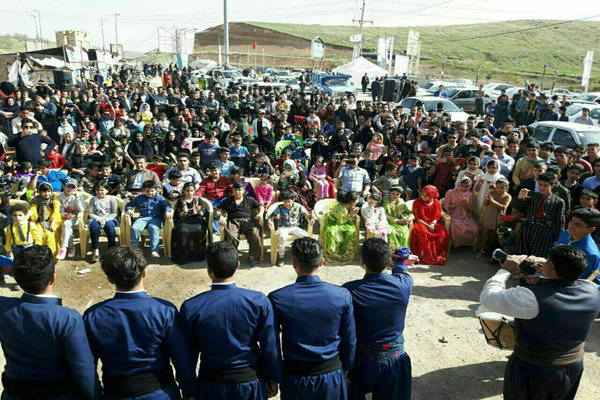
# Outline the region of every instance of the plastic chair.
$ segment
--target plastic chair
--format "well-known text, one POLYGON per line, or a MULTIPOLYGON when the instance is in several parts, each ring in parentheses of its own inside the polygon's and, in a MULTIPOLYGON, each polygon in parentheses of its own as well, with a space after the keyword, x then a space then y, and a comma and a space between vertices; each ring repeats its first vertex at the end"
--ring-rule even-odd
MULTIPOLYGON (((313 218, 319 221, 319 239, 321 242, 323 230, 323 217, 339 202, 335 199, 323 199, 318 201, 313 209, 313 218)), ((356 232, 356 240, 357 244, 355 257, 359 256, 358 255, 359 247, 358 245, 360 237, 360 216, 355 214, 356 232)))
POLYGON ((284 149, 288 146, 289 146, 292 141, 288 140, 281 140, 275 144, 275 154, 276 158, 279 158, 283 150, 284 149))
MULTIPOLYGON (((163 227, 161 228, 159 233, 163 243, 164 253, 165 251, 165 257, 170 258, 171 256, 171 236, 172 230, 174 226, 173 218, 163 218, 163 227)), ((127 245, 131 245, 131 235, 132 217, 124 212, 122 219, 124 224, 123 227, 126 233, 128 241, 127 245)), ((150 237, 146 228, 141 232, 140 239, 150 237)))
MULTIPOLYGON (((89 213, 89 205, 91 198, 91 194, 86 203, 86 210, 78 215, 78 225, 80 245, 81 256, 85 257, 90 236, 88 223, 89 213)), ((120 226, 116 227, 115 231, 121 245, 127 245, 131 242, 128 239, 127 231, 124 226, 124 217, 123 219, 125 204, 124 200, 119 197, 110 195, 107 197, 113 197, 115 198, 122 217, 121 219, 120 226)), ((105 233, 101 230, 100 234, 105 236, 105 233)))
MULTIPOLYGON (((199 197, 202 207, 208 210, 209 217, 208 218, 208 227, 206 235, 207 243, 212 243, 213 239, 213 226, 214 212, 213 207, 211 202, 204 198, 199 197)), ((174 223, 167 225, 162 229, 166 229, 165 233, 168 238, 169 242, 169 246, 171 246, 172 231, 174 228, 174 223)), ((174 210, 176 201, 169 201, 174 210)))
MULTIPOLYGON (((443 198, 440 202, 442 206, 442 217, 444 220, 444 225, 450 237, 450 235, 451 217, 444 211, 443 206, 443 198)), ((412 211, 414 200, 411 200, 406 203, 409 209, 412 211)), ((452 245, 451 240, 449 240, 448 249, 449 252, 450 250, 452 245)), ((411 231, 412 233, 412 228, 411 231)), ((410 236, 409 239, 410 241, 410 236)))
MULTIPOLYGON (((274 224, 270 229, 271 247, 271 263, 275 265, 277 261, 278 239, 276 232, 274 224)), ((278 202, 270 205, 265 215, 269 216, 282 202, 278 202)), ((310 215, 305 215, 308 222, 308 236, 312 238, 313 232, 313 225, 309 223, 311 219, 310 215)), ((290 235, 287 240, 287 243, 291 243, 298 237, 294 235, 290 235)))
MULTIPOLYGON (((260 260, 263 261, 264 259, 264 218, 260 221, 259 225, 261 228, 260 241, 261 251, 260 260)), ((220 239, 221 241, 225 241, 225 230, 223 226, 221 226, 220 229, 220 239)), ((240 232, 240 240, 247 240, 244 234, 240 232)), ((221 215, 225 216, 228 214, 224 211, 221 215)), ((253 218, 254 216, 254 211, 253 213, 253 218)))

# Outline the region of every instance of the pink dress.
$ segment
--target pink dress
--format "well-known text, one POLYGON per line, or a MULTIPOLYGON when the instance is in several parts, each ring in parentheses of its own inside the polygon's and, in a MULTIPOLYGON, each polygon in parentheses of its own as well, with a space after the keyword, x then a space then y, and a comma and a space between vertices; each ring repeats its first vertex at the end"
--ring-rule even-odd
POLYGON ((453 246, 464 246, 473 245, 478 236, 478 226, 471 215, 471 211, 467 208, 472 205, 474 195, 471 191, 467 192, 460 192, 456 189, 447 191, 444 200, 444 207, 450 216, 451 218, 451 228, 450 230, 453 246), (451 210, 448 207, 459 203, 464 198, 468 199, 469 206, 461 205, 456 207, 451 210))
POLYGON ((315 189, 320 200, 321 199, 330 198, 334 197, 333 194, 333 183, 330 179, 327 174, 327 170, 325 165, 319 167, 313 166, 310 171, 309 178, 316 185, 315 189))
POLYGON ((272 202, 273 196, 273 187, 267 183, 266 187, 259 184, 254 189, 255 194, 255 198, 264 205, 267 206, 272 202))

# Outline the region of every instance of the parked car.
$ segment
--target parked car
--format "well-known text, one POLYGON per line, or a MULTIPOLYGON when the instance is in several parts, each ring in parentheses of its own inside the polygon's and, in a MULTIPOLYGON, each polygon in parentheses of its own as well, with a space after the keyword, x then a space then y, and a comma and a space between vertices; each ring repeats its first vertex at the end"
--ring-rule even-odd
POLYGON ((600 127, 596 126, 591 126, 569 122, 545 121, 539 121, 530 125, 534 130, 534 138, 540 142, 551 142, 556 146, 565 146, 569 148, 573 148, 577 145, 586 145, 589 143, 597 143, 600 137, 600 127))
POLYGON ((581 117, 583 107, 590 110, 589 116, 593 121, 595 125, 600 125, 600 104, 594 104, 596 103, 589 104, 585 104, 575 103, 577 104, 570 105, 567 109, 565 113, 569 118, 569 122, 573 122, 576 118, 581 117))
POLYGON ((214 69, 212 72, 212 79, 217 83, 223 88, 227 87, 231 81, 237 82, 241 80, 244 85, 248 86, 256 84, 258 81, 255 79, 247 77, 244 77, 242 73, 236 70, 223 70, 214 69))
POLYGON ((296 69, 292 69, 291 74, 294 78, 299 78, 305 71, 305 69, 301 68, 294 68, 296 69))
POLYGON ((514 85, 498 83, 489 83, 483 86, 483 88, 484 92, 490 96, 492 97, 490 98, 497 99, 500 95, 502 90, 506 91, 511 88, 512 88, 516 87, 514 85))
POLYGON ((600 92, 591 92, 587 93, 584 93, 580 94, 573 99, 580 100, 581 100, 593 102, 600 103, 600 92))
POLYGON ((567 89, 563 88, 555 88, 548 91, 549 90, 545 91, 549 93, 546 93, 551 96, 556 95, 557 95, 560 97, 564 96, 571 97, 575 95, 567 89))
POLYGON ((443 85, 446 92, 450 89, 459 87, 463 86, 457 83, 440 81, 432 81, 424 84, 417 89, 417 96, 432 96, 438 90, 441 85, 443 85))
MULTIPOLYGON (((478 88, 474 87, 469 88, 451 88, 446 90, 447 98, 459 107, 468 112, 475 112, 475 98, 478 88)), ((492 99, 487 93, 484 97, 484 109, 491 104, 492 99)))
POLYGON ((408 113, 411 107, 415 105, 417 101, 423 102, 426 111, 436 110, 439 103, 443 103, 443 111, 448 113, 454 121, 466 122, 470 115, 458 107, 451 101, 447 99, 439 97, 427 97, 419 96, 417 97, 408 97, 404 99, 398 104, 404 107, 404 113, 408 113))
MULTIPOLYGON (((293 77, 278 77, 276 81, 279 83, 285 84, 286 86, 290 86, 292 90, 297 90, 299 94, 301 90, 299 81, 295 78, 293 77)), ((305 84, 305 94, 309 94, 312 93, 311 87, 308 83, 306 86, 305 84)))

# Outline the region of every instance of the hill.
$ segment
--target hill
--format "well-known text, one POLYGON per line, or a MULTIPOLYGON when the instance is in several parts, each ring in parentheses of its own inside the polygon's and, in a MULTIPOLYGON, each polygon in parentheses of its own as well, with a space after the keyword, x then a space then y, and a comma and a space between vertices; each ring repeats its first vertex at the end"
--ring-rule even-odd
MULTIPOLYGON (((445 76, 462 76, 475 77, 479 64, 482 64, 481 76, 492 80, 507 79, 521 84, 526 79, 540 81, 544 65, 548 65, 545 81, 549 83, 557 70, 557 83, 575 86, 580 84, 583 59, 587 50, 595 50, 599 54, 598 44, 600 40, 600 22, 582 21, 577 22, 538 20, 524 20, 493 23, 445 26, 407 27, 365 27, 363 31, 363 49, 368 52, 376 51, 377 37, 395 37, 395 51, 401 53, 406 47, 408 29, 415 29, 421 33, 421 57, 422 73, 439 74, 445 57, 446 61, 445 76), (531 29, 518 33, 506 34, 504 33, 531 29)), ((252 22, 252 23, 230 23, 230 42, 232 53, 241 55, 241 65, 246 62, 248 46, 257 41, 257 49, 265 49, 267 56, 272 55, 306 59, 310 53, 310 40, 315 36, 320 36, 326 44, 325 52, 327 60, 334 65, 349 61, 351 54, 349 36, 357 33, 357 27, 252 22)), ((216 51, 217 37, 222 37, 222 25, 198 33, 196 37, 196 50, 205 54, 216 51)), ((596 61, 592 73, 594 83, 600 76, 600 62, 596 61)), ((254 64, 253 55, 258 58, 257 65, 261 66, 262 50, 256 54, 250 51, 250 65, 254 64)))
MULTIPOLYGON (((25 42, 34 42, 35 38, 31 38, 27 35, 15 33, 16 34, 8 35, 9 34, 0 35, 0 53, 4 53, 25 52, 25 42)), ((45 39, 43 41, 47 43, 48 47, 51 47, 55 45, 55 42, 50 42, 45 39)))

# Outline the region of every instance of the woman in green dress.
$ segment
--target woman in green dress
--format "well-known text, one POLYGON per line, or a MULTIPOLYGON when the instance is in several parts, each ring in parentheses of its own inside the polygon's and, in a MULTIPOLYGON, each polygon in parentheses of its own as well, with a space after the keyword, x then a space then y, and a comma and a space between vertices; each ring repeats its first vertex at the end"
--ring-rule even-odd
POLYGON ((359 234, 356 229, 355 217, 359 210, 356 206, 358 199, 357 193, 339 191, 337 197, 338 202, 323 218, 323 224, 319 238, 323 248, 323 256, 326 262, 345 263, 351 262, 355 259, 358 243, 357 237, 359 234))
POLYGON ((397 186, 390 189, 389 197, 384 204, 384 208, 389 224, 391 228, 391 232, 388 236, 388 241, 390 248, 393 252, 397 248, 409 246, 410 222, 415 219, 407 205, 401 197, 403 189, 397 186))

